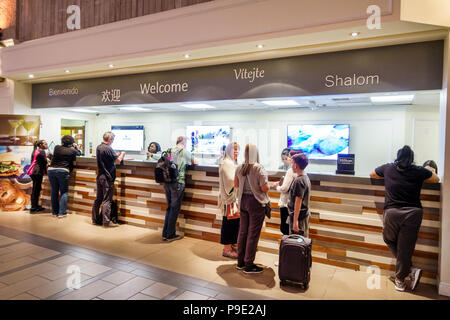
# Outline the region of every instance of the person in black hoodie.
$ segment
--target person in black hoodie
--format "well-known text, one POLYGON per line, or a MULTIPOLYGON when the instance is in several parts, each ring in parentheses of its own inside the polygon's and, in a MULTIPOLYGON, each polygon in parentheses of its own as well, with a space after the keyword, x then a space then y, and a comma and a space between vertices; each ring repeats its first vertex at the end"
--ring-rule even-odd
POLYGON ((51 163, 48 169, 48 176, 51 186, 51 193, 52 213, 53 217, 64 218, 66 214, 70 173, 72 172, 76 158, 76 156, 80 156, 81 154, 79 147, 74 145, 74 137, 67 135, 62 137, 62 144, 55 147, 51 163))
POLYGON ((31 155, 31 165, 28 170, 27 173, 31 178, 33 182, 33 185, 31 197, 31 206, 30 213, 39 212, 45 210, 42 206, 39 206, 39 200, 42 187, 43 176, 47 173, 47 158, 46 151, 48 148, 47 142, 44 140, 39 140, 35 142, 32 154, 31 155))
POLYGON ((414 165, 414 153, 409 146, 405 146, 398 150, 397 157, 394 163, 388 163, 377 168, 369 175, 374 179, 384 179, 385 185, 385 200, 383 222, 383 237, 384 241, 392 252, 396 259, 396 270, 395 277, 391 278, 395 285, 395 289, 399 291, 405 291, 406 287, 406 283, 405 279, 409 278, 410 282, 410 290, 415 290, 422 273, 421 269, 412 267, 412 258, 422 220, 423 211, 420 199, 421 190, 423 183, 439 183, 439 177, 431 171, 423 167, 414 165))

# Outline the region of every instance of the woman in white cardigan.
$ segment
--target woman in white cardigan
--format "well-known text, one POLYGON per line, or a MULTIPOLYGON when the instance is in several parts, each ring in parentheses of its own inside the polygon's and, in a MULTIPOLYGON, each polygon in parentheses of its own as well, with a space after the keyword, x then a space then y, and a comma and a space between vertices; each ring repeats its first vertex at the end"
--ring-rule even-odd
POLYGON ((288 221, 289 214, 288 210, 289 192, 292 183, 297 175, 293 172, 292 165, 292 157, 300 151, 290 150, 289 157, 290 165, 287 170, 286 174, 281 182, 277 182, 272 186, 276 187, 276 190, 280 192, 280 196, 278 204, 280 208, 280 219, 281 217, 280 226, 280 230, 283 235, 289 235, 289 226, 288 221))
POLYGON ((239 207, 237 203, 237 190, 234 186, 234 179, 240 147, 235 141, 226 147, 225 154, 219 162, 219 195, 218 204, 223 216, 221 232, 221 242, 224 246, 223 252, 223 256, 235 259, 237 258, 237 241, 239 230, 240 219, 239 218, 239 207))

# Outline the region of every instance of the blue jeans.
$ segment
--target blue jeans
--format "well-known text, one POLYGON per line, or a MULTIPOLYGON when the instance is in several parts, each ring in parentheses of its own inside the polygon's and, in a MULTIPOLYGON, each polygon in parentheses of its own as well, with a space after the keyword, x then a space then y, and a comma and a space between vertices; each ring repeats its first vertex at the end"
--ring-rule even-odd
POLYGON ((174 238, 176 234, 176 223, 181 206, 184 193, 185 185, 178 183, 172 183, 168 184, 164 184, 164 188, 167 202, 167 206, 165 220, 163 230, 162 237, 168 239, 174 238))
POLYGON ((70 173, 62 169, 56 169, 54 170, 48 170, 48 176, 51 186, 51 191, 52 215, 64 215, 66 214, 68 195, 69 183, 70 173))

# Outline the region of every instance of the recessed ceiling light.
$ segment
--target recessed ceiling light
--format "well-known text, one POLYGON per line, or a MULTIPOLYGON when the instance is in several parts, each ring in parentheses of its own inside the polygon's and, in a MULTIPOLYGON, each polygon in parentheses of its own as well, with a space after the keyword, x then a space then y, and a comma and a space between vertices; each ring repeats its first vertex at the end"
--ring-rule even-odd
POLYGON ((297 101, 293 100, 272 100, 268 101, 262 101, 262 103, 271 106, 293 106, 300 105, 297 101))
POLYGON ((261 49, 265 46, 263 44, 259 44, 258 43, 257 48, 261 49))
POLYGON ((378 96, 370 97, 371 101, 374 103, 389 103, 400 102, 411 103, 414 98, 414 95, 394 95, 390 96, 378 96))
POLYGON ((360 33, 360 32, 353 32, 350 34, 352 37, 356 37, 361 34, 360 33))
POLYGON ((73 109, 69 109, 69 111, 79 112, 86 113, 98 113, 98 111, 82 108, 71 108, 73 109))
POLYGON ((27 76, 31 79, 34 78, 34 74, 30 74, 27 76))
POLYGON ((114 68, 114 65, 113 64, 109 64, 109 68, 114 68))
POLYGON ((151 111, 151 109, 139 107, 128 106, 130 107, 123 107, 119 108, 119 110, 124 111, 151 111))
POLYGON ((185 59, 189 59, 190 57, 190 55, 189 54, 185 54, 184 57, 185 59))
POLYGON ((70 70, 67 69, 66 71, 65 69, 65 73, 70 73, 70 70))
POLYGON ((206 104, 181 104, 182 107, 184 107, 192 109, 213 109, 216 107, 206 104))

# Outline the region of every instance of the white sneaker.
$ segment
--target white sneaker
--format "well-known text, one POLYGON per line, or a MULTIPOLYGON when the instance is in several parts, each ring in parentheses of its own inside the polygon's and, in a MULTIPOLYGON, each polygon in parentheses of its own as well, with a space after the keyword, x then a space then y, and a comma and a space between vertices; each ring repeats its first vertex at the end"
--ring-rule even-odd
POLYGON ((406 289, 406 282, 404 281, 402 282, 397 279, 395 279, 395 288, 397 291, 404 292, 406 289))
POLYGON ((112 228, 120 226, 119 225, 119 224, 111 222, 110 221, 109 225, 104 226, 106 225, 103 226, 106 228, 112 228))
POLYGON ((411 268, 411 272, 409 276, 410 280, 411 280, 410 285, 411 290, 414 291, 416 288, 420 280, 422 274, 422 270, 418 268, 411 268))

